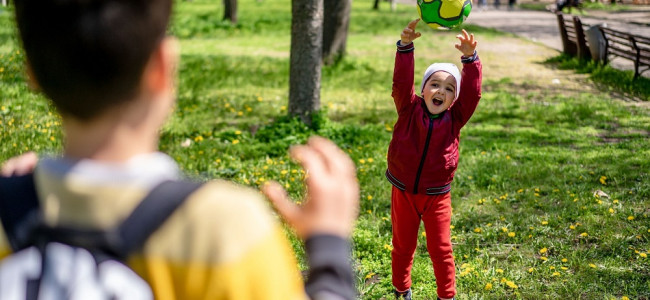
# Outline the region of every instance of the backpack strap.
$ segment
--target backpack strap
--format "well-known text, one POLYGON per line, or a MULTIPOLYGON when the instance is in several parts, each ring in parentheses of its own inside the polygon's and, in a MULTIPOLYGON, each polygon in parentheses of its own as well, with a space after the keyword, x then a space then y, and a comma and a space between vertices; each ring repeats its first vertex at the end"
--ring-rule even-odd
POLYGON ((203 183, 188 181, 165 181, 152 190, 117 229, 120 239, 120 246, 117 250, 121 257, 126 257, 131 253, 140 249, 151 235, 158 229, 187 198, 191 194, 204 184, 203 183))
POLYGON ((50 242, 56 242, 86 249, 96 253, 101 253, 105 256, 112 257, 124 261, 132 253, 140 249, 151 235, 170 217, 177 208, 183 204, 186 198, 200 187, 203 183, 188 181, 164 181, 149 192, 136 207, 130 215, 117 227, 109 230, 87 229, 64 226, 52 227, 42 223, 31 232, 28 245, 44 245, 50 242))
POLYGON ((5 234, 13 251, 24 249, 27 245, 31 228, 30 224, 34 226, 37 221, 38 217, 39 202, 37 197, 33 174, 29 174, 20 176, 0 178, 0 220, 4 229, 5 234))

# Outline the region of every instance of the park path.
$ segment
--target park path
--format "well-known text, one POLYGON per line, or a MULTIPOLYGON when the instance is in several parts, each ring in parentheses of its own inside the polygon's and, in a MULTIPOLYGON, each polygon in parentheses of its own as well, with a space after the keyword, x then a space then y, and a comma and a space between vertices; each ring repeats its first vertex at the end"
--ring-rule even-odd
MULTIPOLYGON (((537 11, 516 9, 510 10, 503 6, 498 10, 491 8, 483 11, 476 6, 465 23, 468 23, 512 33, 539 43, 556 50, 562 51, 562 45, 556 15, 548 11, 537 11)), ((590 11, 587 16, 579 16, 584 25, 597 25, 605 23, 611 28, 639 35, 650 37, 650 6, 641 6, 629 11, 620 12, 600 11, 590 11)), ((613 67, 624 70, 631 70, 634 66, 631 61, 615 58, 610 62, 613 67)), ((647 71, 643 76, 650 76, 647 71)))

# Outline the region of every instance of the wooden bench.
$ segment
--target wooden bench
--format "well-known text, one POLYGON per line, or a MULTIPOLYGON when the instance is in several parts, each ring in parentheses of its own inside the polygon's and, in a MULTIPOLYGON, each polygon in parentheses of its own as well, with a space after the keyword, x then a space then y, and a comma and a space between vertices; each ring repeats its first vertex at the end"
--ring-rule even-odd
POLYGON ((599 26, 599 28, 604 37, 606 46, 605 48, 604 63, 607 64, 610 56, 621 57, 633 61, 635 66, 634 74, 634 78, 636 78, 642 73, 650 69, 650 38, 631 34, 612 29, 607 27, 599 26))
POLYGON ((581 59, 587 59, 592 57, 585 37, 583 24, 579 18, 580 17, 574 16, 570 19, 565 17, 561 12, 557 12, 556 14, 563 46, 563 52, 572 56, 576 56, 581 59))

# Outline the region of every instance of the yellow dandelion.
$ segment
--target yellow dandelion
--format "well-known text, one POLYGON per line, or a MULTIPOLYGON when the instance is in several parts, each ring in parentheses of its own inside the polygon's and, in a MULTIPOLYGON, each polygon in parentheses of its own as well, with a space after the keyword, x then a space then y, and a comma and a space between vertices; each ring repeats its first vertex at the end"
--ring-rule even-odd
POLYGON ((592 263, 590 263, 589 265, 588 263, 589 267, 593 268, 596 268, 596 265, 592 263))
POLYGON ((605 176, 601 176, 599 180, 602 185, 606 185, 606 181, 607 177, 605 176))
POLYGON ((614 213, 615 212, 613 208, 609 208, 608 212, 609 210, 609 213, 614 213))
POLYGON ((200 142, 204 140, 204 139, 200 134, 198 137, 197 135, 194 139, 195 142, 200 142))
POLYGON ((554 270, 555 268, 555 266, 549 266, 549 270, 554 270))
POLYGON ((630 215, 630 216, 627 217, 627 220, 631 220, 630 221, 635 219, 635 217, 630 215))
POLYGON ((286 170, 281 170, 281 172, 279 172, 283 175, 285 175, 289 172, 286 170))
POLYGON ((563 266, 560 268, 563 270, 568 270, 568 268, 563 266))
POLYGON ((541 254, 542 254, 546 253, 548 249, 545 247, 539 250, 540 255, 541 254))
POLYGON ((506 285, 510 288, 512 289, 516 289, 519 287, 512 281, 506 281, 506 285))
POLYGON ((371 277, 375 275, 375 273, 370 273, 365 276, 366 279, 370 279, 371 277))
POLYGON ((490 283, 488 283, 486 284, 484 289, 487 290, 491 290, 493 287, 494 286, 490 283))
MULTIPOLYGON (((456 227, 454 225, 450 225, 450 229, 454 229, 456 227)), ((650 230, 649 231, 650 233, 650 230)))
POLYGON ((642 252, 643 253, 638 254, 642 257, 645 258, 647 258, 647 254, 642 252))
POLYGON ((365 164, 366 160, 365 162, 365 159, 361 159, 358 161, 362 164, 365 164))
POLYGON ((561 274, 558 272, 553 272, 552 275, 553 277, 558 276, 561 274))
POLYGON ((587 237, 588 235, 588 233, 584 232, 579 235, 582 237, 587 237))
POLYGON ((617 199, 613 200, 614 205, 615 204, 618 204, 620 202, 618 201, 620 200, 617 199))
POLYGON ((285 186, 286 189, 288 189, 292 186, 288 183, 286 183, 285 186))
POLYGON ((562 262, 566 263, 568 260, 566 258, 562 258, 561 261, 562 262))
POLYGON ((507 160, 510 160, 511 158, 508 154, 506 157, 507 160))
POLYGON ((503 227, 500 229, 504 232, 508 232, 508 228, 507 227, 503 227))
POLYGON ((548 221, 541 221, 541 224, 544 225, 548 225, 548 221))
POLYGON ((569 228, 573 230, 577 229, 576 228, 574 225, 570 225, 569 228))
POLYGON ((523 193, 524 191, 524 189, 521 189, 517 190, 517 193, 523 193))
POLYGON ((238 144, 240 141, 237 139, 233 140, 232 141, 233 146, 234 144, 238 144))
POLYGON ((516 233, 515 235, 515 232, 509 232, 508 235, 510 237, 515 237, 516 233))
POLYGON ((285 106, 281 106, 280 110, 283 111, 284 111, 288 108, 285 106))
POLYGON ((392 245, 386 244, 384 245, 384 249, 391 251, 393 250, 393 249, 392 245))
POLYGON ((626 296, 622 296, 621 299, 622 300, 628 300, 630 299, 626 296))
POLYGON ((369 214, 372 214, 372 210, 367 210, 368 215, 369 214))
POLYGON ((477 227, 477 228, 474 229, 474 232, 479 233, 483 232, 482 231, 482 229, 477 227))
POLYGON ((367 198, 367 200, 372 200, 373 198, 373 196, 372 195, 368 195, 367 198))
POLYGON ((498 273, 502 273, 505 271, 503 269, 497 268, 496 271, 498 273))
POLYGON ((547 261, 549 259, 547 257, 543 256, 541 256, 540 259, 544 261, 547 261))
POLYGON ((241 133, 241 131, 240 130, 236 130, 235 133, 236 135, 240 135, 241 133))
POLYGON ((536 270, 532 267, 527 270, 529 273, 535 272, 533 271, 536 270))
POLYGON ((426 232, 422 232, 421 235, 424 237, 426 237, 426 232))
POLYGON ((54 136, 50 136, 50 140, 53 141, 55 141, 55 137, 54 136))

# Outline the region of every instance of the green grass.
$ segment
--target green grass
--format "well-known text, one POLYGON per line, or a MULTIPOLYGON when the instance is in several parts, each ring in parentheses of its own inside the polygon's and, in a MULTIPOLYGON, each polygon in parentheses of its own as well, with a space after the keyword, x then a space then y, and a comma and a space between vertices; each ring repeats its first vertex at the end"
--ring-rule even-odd
POLYGON ((557 66, 561 69, 570 69, 580 73, 588 74, 591 79, 605 90, 622 93, 629 97, 638 99, 642 101, 650 101, 650 79, 646 77, 640 76, 634 79, 634 71, 630 70, 626 71, 618 70, 613 68, 608 65, 604 65, 590 60, 582 60, 562 53, 561 55, 547 59, 546 63, 557 66))
MULTIPOLYGON (((650 298, 650 229, 650 141, 650 118, 647 108, 628 105, 603 93, 580 93, 567 97, 545 82, 520 82, 517 78, 485 76, 483 97, 478 109, 462 133, 461 156, 452 191, 453 206, 452 231, 457 268, 458 299, 573 299, 650 298), (597 189, 607 193, 610 197, 594 197, 597 189)), ((354 1, 347 56, 338 64, 323 68, 322 111, 312 129, 286 116, 288 86, 290 10, 288 2, 277 0, 240 0, 240 25, 233 26, 221 21, 222 5, 205 0, 178 3, 170 32, 179 36, 182 48, 177 110, 163 130, 160 148, 176 159, 187 173, 205 178, 224 178, 255 187, 269 179, 279 180, 297 200, 304 192, 301 183, 303 173, 286 155, 287 148, 316 133, 334 140, 356 161, 361 189, 361 212, 354 235, 354 265, 361 299, 390 299, 390 186, 382 174, 386 168, 385 156, 396 117, 390 94, 395 42, 405 24, 417 14, 411 6, 398 6, 397 12, 373 11, 369 0, 354 1)), ((31 149, 43 153, 55 153, 61 150, 60 120, 43 96, 32 93, 24 82, 23 63, 10 14, 0 14, 0 139, 0 161, 31 149)), ((459 58, 451 46, 456 32, 436 32, 423 28, 424 37, 417 42, 416 75, 433 61, 455 61, 459 58)), ((416 299, 435 299, 435 281, 422 236, 412 272, 416 299)), ((485 41, 511 40, 513 36, 478 27, 467 28, 485 41)), ((304 268, 304 251, 293 235, 291 241, 304 268)))

